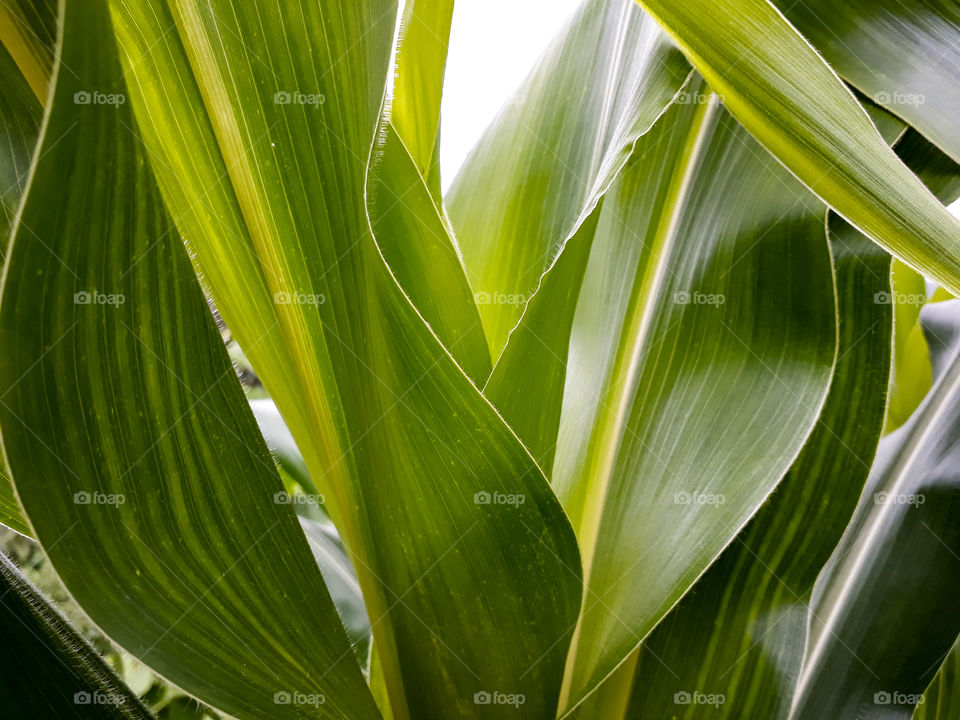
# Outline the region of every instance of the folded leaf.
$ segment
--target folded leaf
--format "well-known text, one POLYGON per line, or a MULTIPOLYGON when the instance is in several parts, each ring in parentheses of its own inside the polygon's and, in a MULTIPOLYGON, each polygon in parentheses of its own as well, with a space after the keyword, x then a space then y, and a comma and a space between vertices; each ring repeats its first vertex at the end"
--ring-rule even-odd
POLYGON ((477 295, 492 357, 498 357, 540 278, 622 168, 636 139, 657 119, 689 74, 689 65, 652 21, 638 8, 617 0, 587 0, 539 61, 537 67, 473 149, 449 191, 447 203, 473 289, 477 295))
POLYGON ((742 528, 791 465, 820 412, 834 363, 836 324, 829 251, 824 229, 824 206, 783 170, 729 115, 699 79, 684 90, 692 102, 674 104, 637 145, 626 169, 605 197, 574 322, 553 480, 578 533, 589 579, 584 612, 567 671, 567 708, 572 708, 627 658, 742 528))
POLYGON ((681 47, 737 119, 798 178, 855 227, 910 266, 956 293, 960 288, 960 225, 884 143, 853 96, 819 55, 768 0, 691 0, 680 4, 671 0, 639 0, 681 47))
POLYGON ((319 571, 291 507, 275 500, 283 488, 241 389, 205 299, 150 173, 126 98, 107 4, 67 1, 55 89, 6 266, 0 314, 0 428, 12 478, 36 536, 74 598, 104 632, 137 657, 192 694, 238 718, 379 718, 319 571), (81 92, 90 92, 90 103, 77 100, 81 92))
POLYGON ((383 256, 401 287, 427 323, 464 371, 476 384, 481 386, 491 371, 491 361, 479 312, 455 243, 448 230, 441 206, 432 196, 411 154, 393 125, 385 123, 374 163, 371 169, 369 197, 371 224, 383 256))
POLYGON ((790 716, 792 720, 829 717, 908 718, 960 631, 955 601, 960 588, 960 420, 960 300, 926 306, 921 314, 934 365, 934 387, 908 423, 884 439, 858 507, 836 551, 818 579, 810 609, 808 640, 790 716))
POLYGON ((0 676, 0 699, 6 717, 15 718, 41 717, 52 720, 102 719, 107 720, 148 720, 152 716, 133 693, 114 674, 95 651, 69 624, 43 595, 27 580, 7 557, 0 553, 0 638, 5 658, 4 671, 0 676))
POLYGON ((577 543, 562 508, 532 458, 439 342, 397 284, 369 228, 366 180, 384 99, 397 7, 388 0, 321 0, 291 17, 279 3, 181 0, 149 10, 118 0, 112 3, 131 88, 131 98, 165 198, 224 319, 286 420, 357 570, 395 718, 497 717, 504 706, 474 703, 478 693, 524 694, 524 711, 537 718, 554 714, 568 637, 579 607, 581 587, 577 543))

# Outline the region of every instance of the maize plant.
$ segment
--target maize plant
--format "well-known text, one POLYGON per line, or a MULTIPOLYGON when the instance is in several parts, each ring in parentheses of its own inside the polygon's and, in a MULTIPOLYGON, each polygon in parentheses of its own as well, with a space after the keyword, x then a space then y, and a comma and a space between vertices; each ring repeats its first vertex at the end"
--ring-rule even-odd
MULTIPOLYGON (((948 0, 583 0, 449 182, 439 173, 440 111, 453 0, 4 0, 0 5, 0 179, 4 267, 0 300, 0 522, 35 542, 92 628, 218 718, 449 720, 457 718, 822 720, 960 717, 960 609, 960 287, 960 224, 945 207, 960 195, 960 7, 948 0)), ((2 718, 148 718, 159 712, 6 557, 1 560, 2 718)))

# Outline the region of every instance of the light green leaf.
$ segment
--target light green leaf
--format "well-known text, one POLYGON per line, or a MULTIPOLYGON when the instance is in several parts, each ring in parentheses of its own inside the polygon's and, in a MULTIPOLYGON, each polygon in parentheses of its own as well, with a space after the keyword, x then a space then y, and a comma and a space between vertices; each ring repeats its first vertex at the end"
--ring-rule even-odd
POLYGON ((397 281, 432 330, 474 383, 481 386, 491 371, 491 363, 480 315, 461 260, 439 205, 434 200, 410 153, 393 125, 386 123, 371 172, 369 190, 370 218, 377 243, 397 281))
POLYGON ((917 702, 960 631, 960 619, 956 612, 956 598, 960 590, 960 442, 960 322, 960 300, 928 305, 921 314, 934 365, 934 387, 910 421, 883 440, 858 507, 838 547, 818 579, 811 605, 807 645, 790 716, 794 720, 830 717, 909 718, 917 702))
POLYGON ((54 49, 57 31, 58 0, 4 0, 0 5, 0 39, 15 62, 37 101, 42 103, 46 102, 50 77, 54 62, 54 49))
POLYGON ((43 718, 47 720, 149 720, 152 716, 133 693, 115 675, 96 652, 69 624, 45 597, 29 582, 6 556, 0 553, 0 638, 5 658, 4 670, 0 677, 0 703, 7 718, 43 718))
POLYGON ((846 0, 841 3, 829 3, 824 0, 774 0, 776 4, 810 41, 838 73, 875 101, 909 122, 956 161, 960 163, 960 137, 957 132, 957 119, 960 115, 960 6, 952 0, 846 0))
POLYGON ((798 183, 742 129, 698 80, 685 91, 690 102, 673 105, 638 143, 624 173, 606 195, 574 322, 553 482, 578 532, 588 580, 584 614, 567 669, 567 708, 571 708, 625 660, 743 527, 793 462, 819 414, 829 385, 836 345, 836 323, 831 263, 824 228, 824 206, 798 183))
POLYGON ((473 150, 451 187, 447 200, 449 212, 480 309, 492 355, 497 358, 543 274, 625 164, 635 140, 657 119, 689 74, 689 65, 650 19, 637 8, 618 0, 586 0, 473 150))
POLYGON ((904 424, 932 387, 932 375, 927 344, 919 320, 920 311, 926 301, 926 282, 922 275, 900 261, 894 261, 892 269, 893 282, 889 298, 894 305, 894 341, 893 346, 894 372, 891 377, 890 393, 884 430, 886 435, 904 424))
POLYGON ((453 0, 406 0, 404 9, 396 61, 397 66, 391 114, 392 122, 407 148, 438 207, 441 206, 439 154, 440 142, 440 111, 449 37, 454 5, 453 0))
POLYGON ((36 536, 74 598, 107 635, 185 690, 239 718, 375 718, 379 716, 291 506, 274 501, 283 488, 256 425, 205 300, 146 163, 126 97, 106 3, 65 2, 54 94, 6 265, 0 309, 0 398, 0 430, 11 476, 36 536), (278 704, 277 693, 299 693, 318 702, 278 704), (83 91, 101 93, 87 104, 74 98, 83 91))
POLYGON ((555 711, 568 634, 576 619, 581 591, 578 550, 562 508, 530 455, 444 349, 397 284, 371 232, 366 200, 368 168, 383 103, 396 17, 395 2, 321 0, 291 17, 279 4, 186 0, 147 10, 118 0, 112 2, 131 87, 131 98, 166 199, 225 320, 286 420, 357 570, 396 720, 458 716, 499 717, 505 706, 474 704, 477 692, 523 693, 531 717, 547 717, 555 711))
POLYGON ((933 681, 924 694, 923 701, 917 705, 911 720, 952 720, 960 714, 960 640, 954 645, 933 681))
POLYGON ((960 288, 960 224, 898 159, 877 134, 856 99, 810 45, 768 0, 639 0, 677 42, 734 115, 782 163, 844 218, 905 263, 956 293, 960 288))

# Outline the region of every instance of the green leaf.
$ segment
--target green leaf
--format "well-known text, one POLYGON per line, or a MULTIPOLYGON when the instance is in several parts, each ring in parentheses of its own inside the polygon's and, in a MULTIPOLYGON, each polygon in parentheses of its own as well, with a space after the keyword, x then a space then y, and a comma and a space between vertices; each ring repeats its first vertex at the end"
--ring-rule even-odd
POLYGON ((437 337, 475 384, 482 385, 490 373, 491 363, 480 315, 461 260, 439 205, 435 202, 411 155, 394 126, 386 122, 371 173, 369 190, 370 220, 379 248, 399 284, 437 337))
POLYGON ((922 702, 918 704, 911 720, 951 720, 957 717, 960 712, 960 640, 954 645, 933 681, 925 691, 922 702))
POLYGON ((133 124, 106 3, 68 2, 65 6, 52 101, 5 270, 0 316, 0 430, 13 482, 36 535, 73 597, 107 635, 183 689, 238 718, 375 718, 379 716, 291 506, 274 502, 282 488, 187 256, 163 206, 133 124), (325 703, 277 704, 277 693, 288 693, 325 703))
POLYGON ((639 0, 677 42, 734 115, 783 164, 836 211, 874 241, 924 275, 932 277, 955 293, 960 289, 960 224, 898 159, 878 135, 854 97, 810 45, 768 0, 695 0, 679 3, 669 0, 639 0))
POLYGON ((438 207, 441 206, 439 154, 440 142, 440 111, 449 37, 454 5, 453 0, 409 0, 405 2, 396 61, 397 66, 391 115, 393 125, 405 144, 438 207))
POLYGON ((894 306, 894 341, 893 346, 894 372, 891 377, 890 393, 884 430, 886 435, 904 424, 932 387, 932 375, 927 344, 919 320, 920 311, 926 300, 926 282, 924 277, 899 261, 894 261, 892 269, 893 282, 889 297, 894 306))
MULTIPOLYGON (((31 158, 39 130, 42 113, 42 108, 5 46, 0 45, 0 128, 5 140, 0 159, 0 256, 5 260, 10 230, 28 177, 31 158)), ((31 533, 22 516, 13 488, 8 479, 5 468, 0 459, 0 523, 25 534, 31 533)))
MULTIPOLYGON (((806 615, 816 578, 845 529, 866 479, 880 435, 889 370, 892 315, 902 304, 891 304, 890 256, 831 212, 828 225, 836 277, 840 337, 839 354, 827 401, 814 431, 791 470, 763 509, 643 645, 631 701, 631 716, 654 717, 664 708, 672 708, 677 718, 695 718, 705 711, 718 718, 785 718, 803 656, 806 615), (711 698, 720 700, 715 707, 706 704, 711 698), (678 706, 676 699, 692 701, 678 706)), ((960 168, 912 130, 900 139, 897 154, 945 200, 951 195, 949 176, 955 179, 960 168)), ((893 126, 886 135, 892 140, 901 133, 893 126)))
POLYGON ((839 319, 839 354, 826 404, 805 447, 773 495, 733 543, 642 646, 630 706, 630 717, 658 717, 666 707, 676 720, 697 718, 707 713, 713 718, 783 718, 788 710, 794 682, 802 660, 807 608, 816 578, 844 530, 869 472, 883 423, 886 387, 889 379, 892 305, 876 301, 877 295, 890 295, 890 256, 843 221, 830 225, 835 268, 839 319))
POLYGON ((69 624, 43 595, 29 582, 6 556, 0 553, 0 636, 6 661, 0 679, 0 700, 6 717, 28 718, 39 717, 52 720, 107 719, 148 720, 152 716, 133 693, 115 675, 96 652, 69 624))
POLYGON ((285 418, 356 568, 395 718, 501 716, 504 705, 474 705, 476 692, 523 693, 525 713, 541 718, 554 714, 569 632, 578 614, 581 586, 576 540, 557 499, 527 451, 448 354, 396 283, 371 232, 365 197, 369 164, 383 104, 396 16, 395 2, 322 0, 295 15, 245 2, 180 0, 167 7, 145 9, 113 1, 135 109, 161 188, 223 317, 285 418))
POLYGON ((473 150, 452 185, 447 200, 449 212, 480 309, 492 355, 497 358, 540 279, 624 165, 637 138, 652 125, 689 75, 689 64, 639 8, 617 0, 586 0, 473 150))
POLYGON ((910 421, 883 440, 858 508, 837 548, 817 582, 811 606, 807 644, 790 715, 792 720, 829 717, 908 718, 960 631, 960 619, 956 612, 956 597, 960 589, 960 425, 960 300, 928 305, 921 314, 934 365, 934 387, 910 421))
POLYGON ((625 170, 605 198, 574 322, 553 482, 578 532, 588 579, 585 609, 567 671, 567 709, 572 708, 625 660, 744 526, 792 464, 820 412, 829 385, 837 339, 830 256, 824 229, 824 206, 801 186, 732 119, 698 78, 639 142, 625 170))
POLYGON ((0 39, 15 62, 36 100, 42 103, 46 102, 51 73, 54 63, 54 50, 57 32, 58 0, 5 0, 0 5, 0 39))
POLYGON ((789 1, 775 0, 776 4, 803 35, 807 37, 837 72, 875 101, 909 122, 956 161, 960 163, 960 141, 956 127, 960 109, 960 8, 953 0, 848 0, 842 3, 829 3, 822 0, 789 1))
POLYGON ((564 384, 567 372, 567 353, 579 295, 602 207, 602 199, 570 239, 552 267, 542 277, 540 286, 527 305, 521 320, 511 333, 508 342, 484 388, 484 394, 496 407, 546 472, 550 473, 553 463, 562 408, 564 384))

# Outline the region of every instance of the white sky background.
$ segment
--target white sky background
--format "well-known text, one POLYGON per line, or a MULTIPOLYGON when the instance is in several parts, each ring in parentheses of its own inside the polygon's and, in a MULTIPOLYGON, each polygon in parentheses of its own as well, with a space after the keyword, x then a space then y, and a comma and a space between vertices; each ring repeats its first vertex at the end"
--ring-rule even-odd
POLYGON ((581 0, 457 0, 454 8, 441 112, 441 149, 440 162, 443 187, 448 187, 467 154, 504 103, 522 81, 554 36, 579 5, 581 0))

